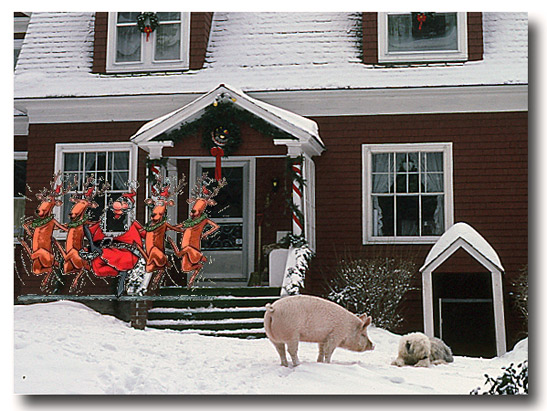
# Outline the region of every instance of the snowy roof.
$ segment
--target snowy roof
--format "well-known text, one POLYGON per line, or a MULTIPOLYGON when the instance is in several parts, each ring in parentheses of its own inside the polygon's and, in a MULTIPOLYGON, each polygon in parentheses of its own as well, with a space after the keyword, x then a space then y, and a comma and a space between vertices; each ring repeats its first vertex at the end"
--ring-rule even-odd
POLYGON ((499 256, 489 243, 471 226, 462 222, 455 224, 443 234, 431 249, 425 260, 424 264, 420 270, 421 272, 441 256, 447 258, 460 247, 455 247, 449 255, 443 254, 459 242, 464 242, 480 255, 502 272, 504 271, 499 256))
POLYGON ((148 141, 162 133, 200 116, 206 108, 219 98, 225 98, 234 99, 233 104, 260 117, 279 128, 302 140, 313 138, 324 148, 324 144, 319 135, 317 122, 248 96, 241 90, 225 84, 220 84, 212 90, 188 104, 172 112, 155 119, 143 125, 130 139, 135 142, 148 141))
POLYGON ((91 73, 94 36, 94 13, 76 12, 64 13, 38 12, 32 14, 15 73, 15 98, 58 96, 134 95, 165 93, 204 93, 221 83, 229 83, 245 91, 417 87, 479 85, 528 84, 528 21, 526 13, 483 13, 484 47, 484 60, 475 62, 425 65, 406 67, 380 67, 362 63, 360 56, 361 41, 359 28, 361 13, 332 12, 310 13, 265 13, 215 12, 205 62, 204 69, 176 73, 132 76, 110 76, 91 73))

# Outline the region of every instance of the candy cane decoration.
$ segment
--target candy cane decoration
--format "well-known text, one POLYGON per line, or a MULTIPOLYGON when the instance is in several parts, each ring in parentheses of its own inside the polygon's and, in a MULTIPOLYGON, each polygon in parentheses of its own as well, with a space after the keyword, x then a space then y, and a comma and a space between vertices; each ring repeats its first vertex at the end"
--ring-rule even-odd
MULTIPOLYGON (((293 179, 292 186, 292 197, 293 203, 300 211, 302 207, 302 193, 301 188, 298 187, 296 179, 293 179)), ((296 209, 292 211, 293 227, 293 235, 297 236, 302 234, 303 227, 303 223, 300 218, 300 216, 296 213, 296 209)), ((302 163, 293 163, 292 166, 292 171, 297 175, 301 177, 302 175, 302 163)))

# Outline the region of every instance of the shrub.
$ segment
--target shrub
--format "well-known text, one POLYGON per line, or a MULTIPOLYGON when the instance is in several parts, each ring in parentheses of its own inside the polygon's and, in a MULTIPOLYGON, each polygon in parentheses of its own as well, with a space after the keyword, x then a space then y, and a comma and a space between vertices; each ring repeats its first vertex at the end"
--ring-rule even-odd
POLYGON ((329 283, 330 291, 327 298, 341 305, 350 311, 357 314, 366 313, 372 316, 374 324, 379 327, 395 332, 402 323, 402 318, 398 311, 399 305, 408 291, 417 289, 411 286, 412 279, 417 273, 416 264, 411 261, 400 258, 375 257, 371 258, 345 259, 340 261, 337 268, 335 278, 329 283))
POLYGON ((528 322, 528 270, 526 265, 520 270, 520 274, 511 282, 512 289, 514 289, 510 293, 514 305, 517 310, 523 317, 525 322, 524 324, 527 329, 528 322))
POLYGON ((517 370, 513 366, 512 362, 509 367, 501 367, 504 371, 502 375, 494 379, 487 374, 485 374, 486 380, 485 385, 490 385, 490 388, 486 392, 479 393, 480 387, 472 390, 470 394, 475 395, 515 395, 528 394, 528 361, 525 361, 517 365, 517 370))

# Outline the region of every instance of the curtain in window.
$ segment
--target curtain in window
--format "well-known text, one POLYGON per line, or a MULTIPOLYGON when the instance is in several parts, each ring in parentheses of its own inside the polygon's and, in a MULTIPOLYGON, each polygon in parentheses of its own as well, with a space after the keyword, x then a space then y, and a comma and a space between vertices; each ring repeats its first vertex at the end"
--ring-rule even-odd
POLYGON ((116 62, 137 62, 141 60, 141 33, 136 25, 132 25, 130 26, 119 26, 117 29, 116 54, 116 62))
POLYGON ((158 26, 156 37, 155 60, 181 60, 181 24, 166 24, 158 26))
MULTIPOLYGON (((435 196, 424 196, 422 199, 422 230, 425 235, 441 235, 444 231, 444 195, 437 195, 435 196), (427 211, 427 207, 433 208, 433 201, 435 205, 433 213, 427 211)), ((426 193, 444 193, 443 153, 422 153, 422 180, 426 193)))
MULTIPOLYGON (((392 191, 393 173, 392 175, 393 164, 390 153, 372 154, 372 193, 388 193, 392 191)), ((372 196, 373 210, 373 236, 383 236, 384 232, 383 211, 378 196, 372 196)))

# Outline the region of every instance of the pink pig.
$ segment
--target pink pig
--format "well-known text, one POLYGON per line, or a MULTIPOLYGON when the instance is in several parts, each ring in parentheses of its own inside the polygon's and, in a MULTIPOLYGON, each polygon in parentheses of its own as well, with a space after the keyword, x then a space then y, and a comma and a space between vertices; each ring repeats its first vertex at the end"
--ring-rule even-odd
POLYGON ((266 334, 277 350, 281 360, 281 365, 288 366, 285 350, 285 344, 295 367, 300 363, 297 354, 299 341, 319 343, 319 355, 317 361, 329 363, 334 350, 339 347, 353 351, 361 352, 374 349, 374 346, 367 336, 367 328, 371 323, 372 318, 365 314, 359 317, 333 302, 317 297, 305 295, 283 297, 272 304, 267 304, 264 322, 266 334))

